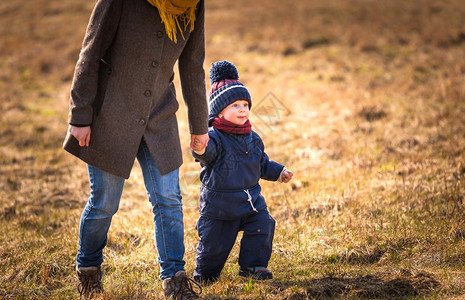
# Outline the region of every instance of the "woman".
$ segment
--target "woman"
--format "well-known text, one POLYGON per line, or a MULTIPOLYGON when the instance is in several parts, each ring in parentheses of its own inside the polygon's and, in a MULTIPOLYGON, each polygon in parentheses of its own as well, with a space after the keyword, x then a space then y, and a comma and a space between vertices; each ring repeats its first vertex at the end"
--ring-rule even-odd
POLYGON ((173 298, 184 294, 184 300, 197 297, 188 284, 183 284, 187 279, 184 269, 183 219, 178 170, 182 162, 182 156, 175 113, 179 105, 176 99, 173 68, 177 60, 184 101, 187 105, 192 149, 202 150, 208 142, 207 128, 208 108, 205 93, 205 79, 203 65, 205 53, 204 28, 204 0, 148 0, 97 0, 89 22, 79 58, 75 69, 70 98, 69 129, 64 144, 65 149, 88 164, 91 191, 87 204, 81 217, 79 235, 79 247, 76 259, 76 267, 80 284, 78 289, 85 298, 102 291, 100 266, 103 261, 102 251, 105 246, 112 217, 118 209, 125 179, 129 177, 136 156, 141 166, 148 197, 153 207, 156 244, 163 288, 166 296, 173 298))

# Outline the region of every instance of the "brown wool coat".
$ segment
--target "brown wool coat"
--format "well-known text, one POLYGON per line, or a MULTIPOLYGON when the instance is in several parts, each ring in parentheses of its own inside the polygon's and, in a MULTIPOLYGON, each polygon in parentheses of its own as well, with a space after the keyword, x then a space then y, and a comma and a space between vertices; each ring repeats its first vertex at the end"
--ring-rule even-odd
POLYGON ((189 33, 189 29, 183 32, 185 40, 178 31, 177 43, 172 42, 167 36, 157 10, 145 0, 97 0, 88 25, 81 52, 76 66, 71 90, 70 101, 69 123, 78 126, 91 125, 90 147, 80 147, 78 141, 68 133, 64 142, 64 149, 91 165, 120 177, 129 177, 140 142, 144 138, 156 164, 161 173, 165 174, 179 168, 182 163, 182 155, 175 113, 179 108, 173 83, 174 73, 173 69, 177 60, 184 101, 188 109, 189 129, 192 134, 207 134, 208 105, 206 100, 205 77, 203 66, 205 54, 204 25, 204 0, 200 0, 197 8, 194 32, 189 33))

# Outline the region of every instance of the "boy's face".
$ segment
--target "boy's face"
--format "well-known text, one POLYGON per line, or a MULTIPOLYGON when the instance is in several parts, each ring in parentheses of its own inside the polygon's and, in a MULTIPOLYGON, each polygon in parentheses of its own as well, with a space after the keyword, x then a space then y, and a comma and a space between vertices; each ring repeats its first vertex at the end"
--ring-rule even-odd
POLYGON ((249 116, 249 108, 248 101, 244 100, 238 100, 230 104, 221 111, 218 115, 221 118, 223 118, 237 125, 242 125, 248 120, 249 116))

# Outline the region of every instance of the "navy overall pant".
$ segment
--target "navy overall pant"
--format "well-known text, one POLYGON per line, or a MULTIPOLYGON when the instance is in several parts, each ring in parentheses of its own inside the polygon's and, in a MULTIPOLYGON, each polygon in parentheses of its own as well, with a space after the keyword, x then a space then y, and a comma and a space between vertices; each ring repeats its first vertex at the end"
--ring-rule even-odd
POLYGON ((241 240, 239 258, 238 262, 240 266, 245 267, 268 266, 268 262, 271 256, 275 225, 275 221, 270 215, 266 208, 258 212, 236 220, 219 220, 201 216, 197 222, 196 227, 199 237, 199 241, 196 252, 196 267, 194 273, 194 277, 200 277, 204 280, 215 281, 219 276, 234 244, 239 231, 244 231, 243 236, 241 240))

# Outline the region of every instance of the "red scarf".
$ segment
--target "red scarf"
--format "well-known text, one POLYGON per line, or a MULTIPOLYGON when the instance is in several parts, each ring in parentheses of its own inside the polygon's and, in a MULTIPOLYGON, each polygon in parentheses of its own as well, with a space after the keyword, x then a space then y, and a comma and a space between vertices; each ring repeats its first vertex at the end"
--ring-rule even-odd
POLYGON ((239 134, 248 134, 250 133, 252 128, 251 124, 248 119, 243 125, 238 125, 226 120, 227 119, 216 117, 212 122, 212 126, 213 126, 219 130, 222 131, 226 133, 239 134))

